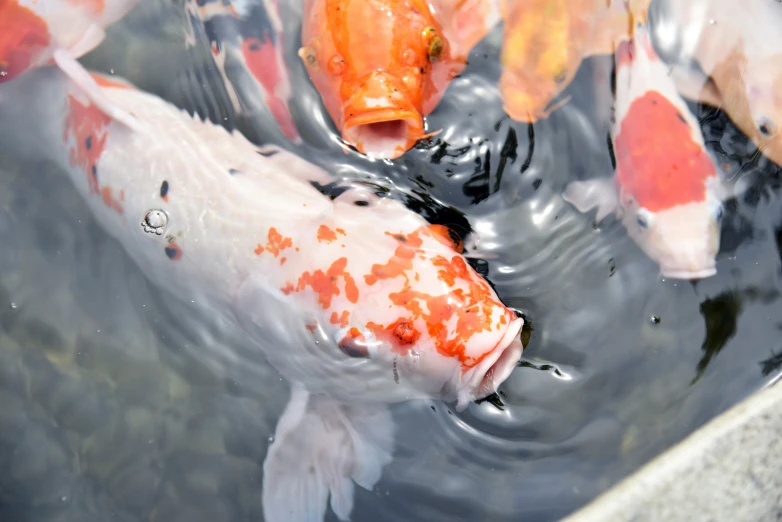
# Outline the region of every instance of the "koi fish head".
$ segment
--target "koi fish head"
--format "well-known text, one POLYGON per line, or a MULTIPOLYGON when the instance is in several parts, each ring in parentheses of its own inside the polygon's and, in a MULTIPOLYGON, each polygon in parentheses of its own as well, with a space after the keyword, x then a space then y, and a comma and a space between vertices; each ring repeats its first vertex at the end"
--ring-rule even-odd
POLYGON ((46 22, 31 10, 18 4, 15 0, 0 0, 0 83, 11 80, 28 69, 37 65, 45 52, 49 49, 51 39, 46 22))
MULTIPOLYGON (((393 254, 382 262, 372 264, 368 271, 356 279, 357 303, 348 313, 347 324, 337 334, 338 345, 347 355, 368 357, 391 362, 394 366, 394 379, 407 381, 416 389, 430 396, 458 400, 457 408, 462 409, 469 401, 486 396, 496 390, 496 386, 505 380, 518 362, 522 349, 519 333, 524 321, 503 305, 489 284, 471 268, 457 251, 446 229, 436 225, 426 225, 408 234, 387 232, 381 241, 390 247, 393 254)), ((335 310, 332 314, 346 312, 335 310)))
POLYGON ((770 148, 776 149, 772 156, 777 162, 782 152, 782 98, 782 76, 779 72, 782 65, 782 55, 777 55, 766 60, 747 62, 743 77, 745 83, 743 97, 747 105, 753 122, 755 139, 762 150, 770 148))
POLYGON ((712 276, 717 273, 715 259, 720 243, 721 224, 724 214, 724 208, 720 200, 710 194, 705 200, 681 204, 653 212, 641 206, 633 199, 623 206, 622 221, 629 234, 648 256, 660 265, 660 276, 675 279, 699 279, 712 276))
MULTIPOLYGON (((321 225, 314 240, 322 248, 314 263, 310 256, 306 265, 284 265, 291 277, 281 289, 283 295, 295 300, 302 310, 308 310, 307 333, 317 340, 316 352, 333 366, 335 357, 346 368, 337 378, 329 377, 327 384, 332 393, 341 386, 349 396, 393 402, 419 396, 458 401, 457 409, 463 409, 469 401, 491 394, 510 375, 523 350, 519 334, 524 321, 503 304, 489 284, 469 266, 444 227, 428 224, 396 202, 385 200, 370 208, 336 206, 341 228, 321 225), (344 373, 358 373, 361 367, 362 379, 344 379, 344 373)), ((317 378, 310 362, 307 371, 302 363, 291 366, 291 371, 301 373, 299 380, 315 388, 317 378)), ((287 248, 295 251, 297 243, 294 239, 287 248)))
POLYGON ((636 33, 635 42, 623 42, 617 51, 617 70, 616 119, 613 135, 620 214, 629 234, 648 255, 661 266, 661 275, 673 278, 688 279, 704 278, 716 274, 715 261, 720 239, 720 224, 724 214, 722 202, 726 195, 713 160, 706 150, 704 141, 698 122, 688 109, 651 45, 645 33, 636 33))
POLYGON ((310 0, 302 28, 302 47, 299 54, 332 119, 342 135, 343 140, 365 154, 388 159, 399 157, 425 135, 423 117, 435 107, 458 65, 440 25, 430 12, 426 2, 414 1, 412 10, 406 3, 395 0, 360 2, 310 0))

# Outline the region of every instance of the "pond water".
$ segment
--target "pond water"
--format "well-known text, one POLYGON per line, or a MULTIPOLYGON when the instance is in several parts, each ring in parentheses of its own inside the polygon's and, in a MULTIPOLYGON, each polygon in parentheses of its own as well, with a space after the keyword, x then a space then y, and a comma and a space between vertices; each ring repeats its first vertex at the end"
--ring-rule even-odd
MULTIPOLYGON (((553 521, 571 513, 718 414, 779 377, 782 370, 782 261, 782 182, 779 169, 762 156, 719 110, 692 104, 710 148, 731 177, 743 177, 747 190, 727 204, 716 276, 696 282, 659 279, 658 267, 633 242, 613 217, 597 226, 560 198, 567 181, 612 175, 604 113, 607 82, 593 82, 593 72, 610 70, 610 57, 585 61, 570 89, 573 100, 547 119, 531 125, 512 121, 504 114, 497 90, 500 36, 490 35, 471 53, 469 65, 428 120, 428 127, 444 131, 393 162, 371 161, 342 149, 296 54, 299 27, 294 13, 286 13, 288 55, 296 91, 294 114, 305 143, 289 147, 343 179, 370 181, 431 221, 448 225, 465 237, 472 230, 485 257, 472 262, 490 280, 505 303, 527 316, 529 341, 522 362, 496 395, 457 414, 445 403, 422 407, 411 402, 391 407, 398 428, 394 457, 374 491, 357 490, 352 520, 553 521)), ((262 521, 260 499, 261 467, 274 427, 288 397, 289 387, 237 333, 190 303, 182 303, 150 284, 116 241, 103 232, 65 176, 54 167, 0 158, 0 465, 0 521, 262 521)), ((150 1, 109 32, 107 42, 83 61, 90 67, 123 75, 140 86, 185 107, 201 58, 177 46, 178 4, 150 1)), ((261 115, 241 122, 225 115, 224 123, 241 127, 251 140, 284 143, 261 115)))

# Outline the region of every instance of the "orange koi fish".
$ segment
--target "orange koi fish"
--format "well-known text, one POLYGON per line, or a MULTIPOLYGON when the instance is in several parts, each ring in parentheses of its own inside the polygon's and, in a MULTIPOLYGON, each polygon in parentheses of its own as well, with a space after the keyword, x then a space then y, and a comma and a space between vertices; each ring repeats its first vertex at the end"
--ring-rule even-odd
POLYGON ((545 118, 568 101, 569 97, 554 102, 570 84, 584 59, 592 55, 613 54, 617 40, 629 33, 633 20, 644 22, 650 0, 632 0, 628 2, 621 0, 503 0, 504 31, 501 58, 503 69, 499 84, 505 112, 515 120, 529 123, 545 118))
POLYGON ((396 200, 378 197, 366 189, 350 188, 333 200, 319 192, 312 183, 334 180, 318 167, 276 146, 257 147, 240 134, 196 117, 121 80, 87 74, 117 111, 130 116, 133 127, 115 119, 92 100, 91 93, 55 67, 40 68, 0 87, 0 122, 14 122, 15 133, 0 133, 0 151, 40 159, 42 151, 63 167, 102 227, 118 240, 150 280, 187 302, 208 304, 209 312, 242 329, 251 342, 294 388, 265 459, 262 497, 265 520, 322 521, 328 501, 338 517, 347 521, 352 509, 354 484, 371 490, 393 453, 394 424, 386 403, 428 398, 455 401, 457 411, 495 391, 514 369, 523 349, 519 333, 524 321, 503 304, 488 282, 472 269, 442 226, 430 224, 396 200), (37 106, 34 119, 28 107, 37 106))
POLYGON ((97 47, 105 37, 104 29, 119 20, 137 4, 140 0, 0 0, 0 83, 11 80, 27 70, 58 60, 56 50, 63 50, 76 59, 97 47))
POLYGON ((563 197, 583 213, 597 207, 596 222, 600 221, 614 210, 629 234, 648 256, 658 263, 663 277, 682 279, 705 278, 716 274, 715 257, 719 249, 720 225, 724 212, 722 201, 731 194, 723 183, 713 160, 707 151, 697 119, 692 115, 668 74, 668 66, 659 59, 643 26, 638 26, 632 41, 621 43, 616 53, 616 79, 615 122, 611 132, 616 162, 614 181, 604 179, 574 182, 567 186, 563 197))
POLYGON ((779 30, 782 25, 782 10, 779 3, 772 0, 749 0, 742 2, 711 0, 707 2, 662 2, 661 6, 665 13, 669 24, 680 29, 679 38, 684 57, 695 61, 699 67, 676 65, 673 74, 680 92, 684 96, 722 109, 747 137, 753 140, 760 152, 777 164, 782 166, 782 34, 779 30))
POLYGON ((343 140, 363 153, 374 157, 391 159, 399 157, 421 139, 432 135, 425 132, 423 118, 434 110, 451 80, 464 69, 468 52, 499 22, 499 10, 494 0, 306 0, 304 6, 301 58, 343 140))

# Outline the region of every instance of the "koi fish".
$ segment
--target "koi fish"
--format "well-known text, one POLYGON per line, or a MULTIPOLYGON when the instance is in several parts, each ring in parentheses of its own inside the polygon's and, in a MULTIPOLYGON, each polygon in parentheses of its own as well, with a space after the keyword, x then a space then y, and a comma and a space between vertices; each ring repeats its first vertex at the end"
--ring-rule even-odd
POLYGON ((632 0, 628 2, 617 0, 524 0, 504 0, 502 12, 504 27, 501 61, 503 69, 499 84, 505 112, 515 120, 531 123, 544 118, 569 101, 569 96, 554 102, 571 83, 582 61, 589 56, 614 53, 617 41, 629 34, 633 19, 644 22, 650 0, 632 0))
POLYGON ((778 29, 782 23, 782 9, 777 1, 769 0, 750 0, 743 2, 712 0, 708 2, 663 2, 660 9, 665 12, 665 26, 682 28, 681 34, 674 37, 680 44, 681 58, 694 61, 696 65, 675 64, 672 73, 681 94, 687 98, 721 108, 748 138, 756 144, 760 152, 776 163, 782 166, 782 36, 778 29))
MULTIPOLYGON (((289 71, 284 59, 284 30, 279 10, 279 0, 232 1, 228 0, 190 0, 185 4, 191 24, 199 24, 209 42, 214 60, 227 90, 234 113, 252 118, 256 113, 269 111, 277 123, 282 134, 292 142, 299 143, 301 139, 289 109, 293 94, 289 71)), ((199 89, 201 85, 193 85, 193 89, 199 89)))
POLYGON ((136 6, 139 0, 0 0, 0 83, 14 79, 26 70, 48 64, 57 57, 55 51, 64 50, 74 58, 78 58, 98 46, 105 37, 104 29, 120 19, 136 6))
POLYGON ((315 87, 322 97, 326 109, 341 134, 343 141, 364 154, 379 158, 393 159, 402 155, 419 140, 437 133, 425 133, 424 117, 433 111, 451 80, 464 69, 468 52, 499 22, 499 9, 494 0, 305 0, 300 56, 315 87))
POLYGON ((573 182, 565 188, 564 198, 583 213, 597 206, 596 223, 615 211, 630 235, 646 254, 660 265, 661 276, 678 279, 697 279, 716 275, 715 257, 719 249, 721 221, 724 215, 723 201, 731 194, 723 183, 713 160, 706 150, 704 141, 697 119, 691 114, 668 74, 668 68, 656 54, 645 28, 639 25, 632 40, 622 42, 616 52, 616 77, 615 118, 611 133, 616 163, 615 178, 573 182))
POLYGON ((203 120, 118 78, 89 74, 115 108, 130 117, 134 127, 113 118, 92 101, 91 92, 55 68, 40 68, 0 88, 0 122, 14 122, 17 132, 0 135, 0 146, 11 153, 40 160, 42 151, 64 168, 101 226, 119 241, 150 280, 184 300, 209 304, 209 312, 240 326, 272 365, 292 383, 293 391, 265 459, 262 498, 266 521, 322 521, 329 497, 332 509, 342 521, 350 518, 354 484, 371 490, 393 454, 394 424, 385 403, 418 399, 455 400, 457 412, 465 409, 470 401, 490 394, 508 377, 520 358, 522 320, 502 302, 488 283, 468 265, 444 227, 430 224, 396 200, 378 197, 361 187, 351 187, 333 201, 315 188, 315 184, 332 179, 324 171, 278 146, 257 147, 240 134, 203 120))

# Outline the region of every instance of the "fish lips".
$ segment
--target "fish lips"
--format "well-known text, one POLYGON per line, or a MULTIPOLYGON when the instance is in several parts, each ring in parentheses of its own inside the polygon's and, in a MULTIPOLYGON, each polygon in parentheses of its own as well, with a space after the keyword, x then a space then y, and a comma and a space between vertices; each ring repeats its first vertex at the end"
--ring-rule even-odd
POLYGON ((510 323, 506 332, 489 355, 465 375, 466 379, 457 393, 457 404, 455 408, 457 412, 463 411, 471 401, 485 397, 497 391, 498 386, 508 378, 517 365, 521 357, 524 348, 519 334, 525 321, 518 317, 510 323))
POLYGON ((383 88, 381 93, 376 94, 366 89, 355 92, 343 107, 343 121, 342 136, 343 140, 354 146, 363 154, 384 159, 393 159, 402 155, 424 136, 423 118, 416 108, 402 93, 400 89, 383 88))

